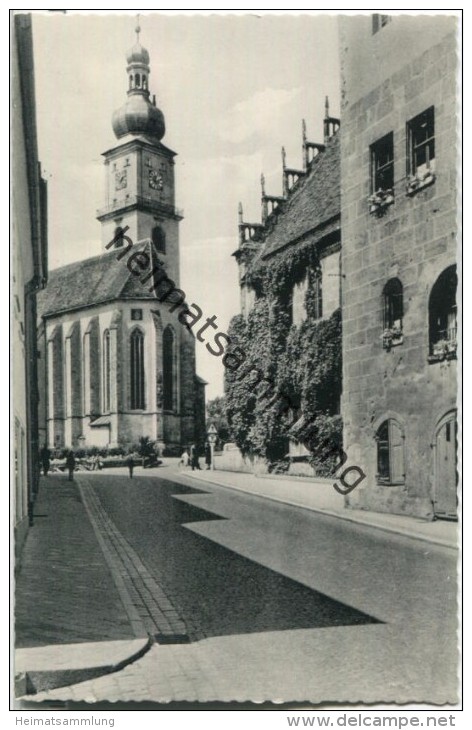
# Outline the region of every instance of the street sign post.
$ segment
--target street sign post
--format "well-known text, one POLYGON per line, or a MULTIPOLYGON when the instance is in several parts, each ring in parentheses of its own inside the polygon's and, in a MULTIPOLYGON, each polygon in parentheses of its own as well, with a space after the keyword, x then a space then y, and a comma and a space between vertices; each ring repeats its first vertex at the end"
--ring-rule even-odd
POLYGON ((214 470, 214 447, 216 443, 217 437, 217 430, 213 423, 209 427, 207 434, 208 440, 210 445, 211 453, 211 470, 214 470))

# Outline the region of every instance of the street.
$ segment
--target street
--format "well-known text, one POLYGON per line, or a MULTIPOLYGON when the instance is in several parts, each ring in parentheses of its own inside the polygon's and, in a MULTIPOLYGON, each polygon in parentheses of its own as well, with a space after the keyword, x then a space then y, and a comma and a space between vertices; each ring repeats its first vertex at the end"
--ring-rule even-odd
MULTIPOLYGON (((193 479, 190 474, 167 466, 151 477, 139 470, 134 478, 108 473, 77 475, 77 482, 94 528, 103 532, 107 553, 116 553, 138 617, 143 633, 153 634, 157 641, 146 656, 116 674, 50 692, 51 698, 98 699, 255 699, 377 701, 403 696, 413 701, 453 702, 456 696, 456 551, 259 498, 193 479)), ((56 621, 50 607, 45 607, 44 623, 56 621)))

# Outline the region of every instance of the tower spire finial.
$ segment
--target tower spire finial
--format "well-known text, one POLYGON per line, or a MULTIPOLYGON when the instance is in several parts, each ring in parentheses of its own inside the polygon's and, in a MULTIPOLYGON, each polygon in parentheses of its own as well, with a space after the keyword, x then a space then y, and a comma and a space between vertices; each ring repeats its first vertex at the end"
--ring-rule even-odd
POLYGON ((137 43, 139 43, 139 35, 141 31, 140 22, 140 14, 138 13, 136 17, 136 25, 135 30, 137 38, 137 43))

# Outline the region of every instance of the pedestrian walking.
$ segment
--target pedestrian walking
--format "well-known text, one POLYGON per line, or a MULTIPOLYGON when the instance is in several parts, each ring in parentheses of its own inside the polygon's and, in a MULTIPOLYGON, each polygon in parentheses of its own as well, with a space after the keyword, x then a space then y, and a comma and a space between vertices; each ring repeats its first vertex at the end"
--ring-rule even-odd
POLYGON ((212 460, 211 447, 208 441, 205 444, 205 459, 206 469, 209 470, 211 469, 211 462, 212 460))
POLYGON ((133 478, 134 463, 134 459, 132 454, 131 454, 127 457, 126 462, 126 464, 128 468, 129 472, 129 478, 133 478))
POLYGON ((69 481, 73 481, 73 473, 75 469, 76 462, 75 458, 74 453, 71 449, 67 455, 66 462, 66 467, 68 471, 68 479, 69 481))
POLYGON ((50 466, 51 453, 45 444, 41 450, 40 455, 40 460, 42 465, 43 471, 44 476, 47 477, 50 466))
POLYGON ((181 458, 179 465, 184 467, 188 467, 189 463, 189 455, 187 447, 182 453, 181 458))

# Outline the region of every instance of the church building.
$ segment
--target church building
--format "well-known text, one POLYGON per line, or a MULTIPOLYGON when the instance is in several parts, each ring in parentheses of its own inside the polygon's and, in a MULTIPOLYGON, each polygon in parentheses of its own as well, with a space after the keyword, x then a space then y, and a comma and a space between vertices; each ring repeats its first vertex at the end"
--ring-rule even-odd
POLYGON ((102 226, 102 254, 52 271, 46 288, 39 299, 40 331, 43 353, 40 358, 47 402, 43 401, 41 442, 56 447, 118 446, 136 443, 140 436, 149 436, 165 453, 178 453, 183 445, 204 439, 205 420, 204 381, 195 373, 195 340, 189 329, 178 318, 178 307, 184 300, 174 303, 179 284, 179 225, 182 215, 175 206, 174 167, 175 153, 161 142, 165 132, 165 120, 149 90, 149 53, 140 43, 138 26, 136 43, 127 55, 127 101, 113 114, 112 125, 118 143, 105 152, 106 201, 97 216, 102 226), (162 279, 172 284, 172 296, 162 295, 162 279))

